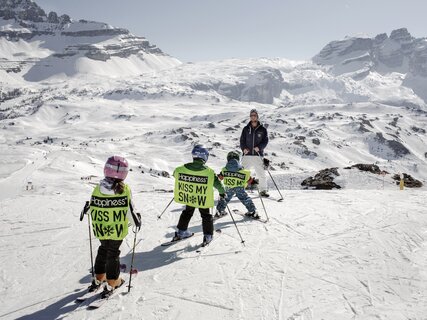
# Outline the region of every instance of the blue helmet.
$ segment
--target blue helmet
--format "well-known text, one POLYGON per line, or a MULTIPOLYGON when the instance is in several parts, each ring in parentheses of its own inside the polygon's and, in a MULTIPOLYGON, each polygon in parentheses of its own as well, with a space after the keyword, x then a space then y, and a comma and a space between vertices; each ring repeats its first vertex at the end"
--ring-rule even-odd
POLYGON ((200 145, 195 145, 192 151, 192 155, 193 159, 201 159, 205 162, 207 162, 209 156, 209 152, 204 146, 200 145))

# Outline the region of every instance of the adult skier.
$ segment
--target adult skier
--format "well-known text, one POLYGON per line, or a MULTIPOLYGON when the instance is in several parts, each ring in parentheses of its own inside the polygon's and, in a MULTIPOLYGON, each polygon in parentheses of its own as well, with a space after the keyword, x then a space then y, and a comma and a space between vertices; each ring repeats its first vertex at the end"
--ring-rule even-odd
POLYGON ((220 180, 222 180, 226 189, 226 196, 220 199, 217 205, 217 211, 214 218, 218 219, 228 214, 225 210, 227 205, 232 199, 234 195, 245 205, 248 212, 244 214, 255 219, 259 219, 260 217, 252 200, 246 192, 245 187, 249 184, 255 185, 258 182, 250 176, 250 171, 244 169, 240 163, 240 155, 234 151, 230 151, 227 156, 227 163, 218 176, 220 180))
POLYGON ((93 233, 101 242, 95 261, 94 269, 96 275, 89 288, 89 292, 97 290, 105 281, 106 284, 100 298, 108 298, 116 288, 120 287, 125 282, 120 277, 120 262, 119 257, 120 253, 119 249, 123 240, 128 233, 128 217, 130 212, 131 220, 138 230, 141 228, 141 218, 140 214, 135 212, 130 187, 123 182, 127 176, 129 168, 128 162, 125 158, 118 156, 111 156, 106 162, 104 168, 104 174, 105 178, 94 188, 90 203, 90 212, 92 223, 93 233))
POLYGON ((179 203, 186 205, 180 216, 177 226, 177 231, 172 241, 177 241, 194 235, 187 229, 196 207, 198 208, 201 215, 203 232, 204 236, 202 245, 206 245, 212 241, 214 228, 213 223, 213 217, 210 213, 210 208, 214 207, 214 192, 213 188, 217 188, 221 198, 225 197, 225 191, 221 182, 217 177, 213 169, 209 168, 206 164, 209 156, 209 151, 204 147, 200 145, 196 145, 192 151, 193 162, 185 164, 175 169, 174 174, 175 179, 174 196, 174 200, 179 203))
POLYGON ((242 165, 247 169, 254 168, 257 177, 259 181, 260 196, 265 197, 269 197, 267 190, 267 183, 263 158, 264 150, 269 142, 267 129, 260 123, 258 113, 256 109, 252 109, 250 112, 250 122, 243 128, 240 139, 240 146, 244 156, 242 160, 242 165))

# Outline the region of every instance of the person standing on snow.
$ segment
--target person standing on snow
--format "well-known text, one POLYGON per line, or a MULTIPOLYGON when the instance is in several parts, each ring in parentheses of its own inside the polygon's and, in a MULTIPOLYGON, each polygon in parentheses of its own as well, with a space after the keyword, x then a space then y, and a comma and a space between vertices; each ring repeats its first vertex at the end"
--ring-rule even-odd
POLYGON ((250 176, 250 171, 244 169, 240 163, 240 155, 234 151, 230 151, 227 156, 227 163, 218 176, 220 180, 222 180, 226 188, 226 194, 225 198, 221 198, 217 205, 217 211, 214 218, 217 219, 227 215, 226 209, 227 205, 232 199, 234 195, 244 204, 247 210, 245 215, 254 219, 261 219, 252 200, 245 191, 245 187, 249 184, 255 185, 258 182, 250 176))
POLYGON ((172 241, 177 241, 191 236, 194 234, 187 230, 190 221, 196 208, 198 208, 202 218, 202 225, 204 236, 202 245, 205 245, 212 241, 214 228, 213 221, 213 217, 210 213, 210 208, 214 207, 214 186, 219 192, 221 198, 225 197, 225 191, 223 186, 215 174, 214 170, 205 165, 209 156, 209 151, 204 147, 200 145, 196 145, 192 151, 193 162, 185 164, 176 168, 173 174, 175 178, 174 199, 177 202, 186 205, 185 209, 181 213, 177 227, 177 231, 172 241))
POLYGON ((94 269, 96 275, 89 288, 89 292, 96 291, 105 281, 106 283, 104 290, 101 294, 101 298, 108 298, 116 288, 120 287, 125 282, 120 277, 120 261, 119 259, 121 243, 128 233, 128 216, 130 211, 133 223, 139 232, 141 225, 141 215, 135 212, 130 187, 123 182, 127 176, 129 168, 127 160, 119 156, 111 156, 107 161, 104 167, 104 174, 105 178, 94 188, 90 203, 90 214, 92 222, 92 227, 95 237, 99 239, 101 243, 95 261, 94 269))
POLYGON ((264 167, 264 163, 262 158, 264 154, 264 150, 269 142, 267 129, 260 123, 258 113, 256 109, 252 109, 250 112, 250 122, 243 128, 240 139, 240 146, 244 156, 242 160, 242 165, 247 169, 254 168, 256 175, 259 180, 260 195, 263 197, 269 197, 267 190, 267 181, 264 167))

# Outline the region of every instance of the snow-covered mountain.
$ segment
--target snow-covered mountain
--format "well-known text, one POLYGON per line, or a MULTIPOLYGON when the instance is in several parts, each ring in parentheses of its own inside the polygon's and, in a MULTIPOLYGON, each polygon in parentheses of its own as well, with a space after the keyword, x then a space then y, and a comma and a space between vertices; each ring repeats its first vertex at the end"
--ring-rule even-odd
MULTIPOLYGON (((183 64, 126 30, 98 22, 76 21, 65 15, 47 14, 31 0, 0 0, 0 211, 3 218, 0 228, 1 260, 0 319, 131 319, 201 319, 263 319, 424 319, 427 287, 427 222, 425 211, 427 168, 427 109, 422 90, 425 77, 425 40, 412 38, 404 28, 372 39, 358 37, 332 42, 310 61, 291 61, 283 58, 239 59, 183 64), (264 202, 271 219, 267 225, 235 216, 247 247, 243 247, 228 216, 215 224, 224 232, 203 254, 196 254, 195 249, 200 239, 200 220, 195 216, 190 227, 197 235, 184 244, 165 249, 158 245, 173 234, 180 208, 174 203, 160 221, 157 216, 170 200, 173 181, 171 174, 175 167, 190 160, 190 150, 195 143, 204 143, 210 150, 209 165, 217 171, 224 166, 227 152, 239 148, 239 136, 252 108, 257 108, 263 122, 268 126, 270 140, 266 153, 272 163, 271 172, 286 200, 278 204, 274 183, 269 179, 271 197, 264 202), (89 261, 87 225, 77 220, 82 206, 101 176, 104 160, 112 154, 121 154, 129 160, 131 171, 127 180, 143 218, 142 232, 138 236, 135 264, 140 271, 130 295, 118 297, 102 309, 92 312, 73 302, 87 286, 89 261), (327 166, 339 174, 334 181, 343 189, 326 192, 302 190, 301 182, 327 166), (410 174, 424 183, 423 188, 400 191, 391 176, 400 172, 410 174), (358 163, 374 163, 389 173, 384 176, 345 168, 358 163)), ((122 245, 122 261, 130 265, 132 240, 130 235, 122 245)), ((261 214, 267 216, 255 193, 251 193, 261 214)), ((229 207, 243 209, 238 202, 232 201, 229 207)))
POLYGON ((427 38, 414 38, 405 27, 391 32, 390 37, 386 33, 380 34, 373 38, 365 37, 350 37, 343 40, 331 42, 321 50, 319 54, 314 57, 313 61, 321 65, 330 66, 330 72, 335 75, 347 74, 355 79, 362 79, 370 75, 372 72, 387 75, 393 73, 398 73, 403 75, 402 84, 407 87, 413 89, 415 93, 425 100, 427 99, 427 38))
POLYGON ((151 45, 147 39, 133 35, 126 29, 113 27, 105 23, 84 20, 74 21, 67 15, 58 16, 55 12, 46 13, 35 2, 28 0, 0 0, 0 69, 4 78, 4 72, 11 78, 23 77, 27 81, 40 81, 53 77, 93 74, 110 77, 136 75, 146 72, 172 67, 181 64, 178 60, 165 54, 155 45, 151 45))

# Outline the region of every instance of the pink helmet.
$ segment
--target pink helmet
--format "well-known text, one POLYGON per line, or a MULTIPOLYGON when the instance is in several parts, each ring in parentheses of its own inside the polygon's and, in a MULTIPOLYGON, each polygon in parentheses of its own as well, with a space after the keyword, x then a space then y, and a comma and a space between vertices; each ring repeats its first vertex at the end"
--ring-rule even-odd
POLYGON ((104 173, 105 177, 113 178, 123 180, 126 178, 128 173, 129 167, 127 160, 123 157, 117 156, 112 156, 110 157, 109 157, 104 167, 104 173))

